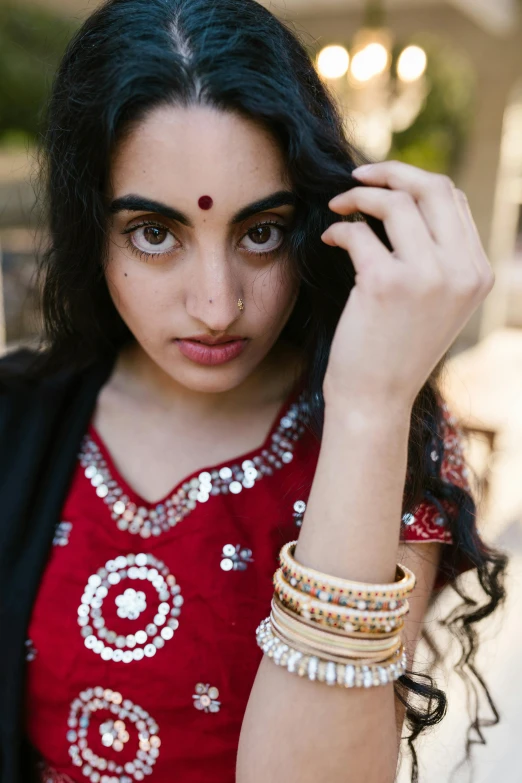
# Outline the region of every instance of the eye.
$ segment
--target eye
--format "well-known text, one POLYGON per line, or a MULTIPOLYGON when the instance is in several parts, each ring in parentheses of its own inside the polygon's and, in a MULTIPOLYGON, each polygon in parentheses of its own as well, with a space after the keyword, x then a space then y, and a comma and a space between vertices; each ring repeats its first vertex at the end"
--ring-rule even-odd
POLYGON ((241 244, 247 252, 261 255, 277 251, 282 246, 284 238, 286 227, 283 225, 274 221, 267 221, 257 224, 251 227, 244 236, 241 244))
POLYGON ((162 255, 169 252, 176 246, 176 240, 168 228, 158 223, 148 222, 122 232, 129 235, 127 242, 130 248, 141 255, 162 255))

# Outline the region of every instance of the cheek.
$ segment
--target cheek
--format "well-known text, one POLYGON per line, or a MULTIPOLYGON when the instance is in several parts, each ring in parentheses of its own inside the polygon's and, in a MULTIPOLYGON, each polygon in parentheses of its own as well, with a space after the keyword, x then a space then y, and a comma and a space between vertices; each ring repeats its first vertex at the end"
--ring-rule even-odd
POLYGON ((285 317, 288 311, 293 305, 297 297, 298 285, 292 273, 289 265, 276 264, 256 276, 251 287, 253 305, 260 309, 260 317, 280 319, 285 317))
POLYGON ((106 280, 111 297, 116 308, 123 319, 134 332, 140 331, 140 327, 150 329, 159 319, 159 315, 162 311, 162 300, 165 294, 165 289, 158 285, 158 282, 143 270, 136 268, 130 269, 124 264, 110 262, 106 270, 106 280))
POLYGON ((150 274, 151 268, 145 263, 136 263, 131 250, 127 248, 120 237, 112 237, 110 251, 105 271, 105 276, 110 294, 116 307, 121 315, 126 319, 130 317, 136 319, 141 311, 146 310, 152 295, 152 286, 154 282, 154 276, 150 274))

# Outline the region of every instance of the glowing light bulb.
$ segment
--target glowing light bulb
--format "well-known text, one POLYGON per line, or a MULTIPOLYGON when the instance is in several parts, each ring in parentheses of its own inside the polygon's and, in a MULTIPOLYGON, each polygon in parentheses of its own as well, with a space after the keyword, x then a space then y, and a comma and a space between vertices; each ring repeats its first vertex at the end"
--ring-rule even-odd
POLYGON ((329 45, 322 49, 318 56, 317 65, 320 75, 326 78, 334 79, 343 76, 347 72, 349 65, 349 53, 344 47, 337 45, 329 45))
POLYGON ((351 70, 351 74, 356 81, 365 82, 384 72, 388 63, 388 53, 385 47, 379 43, 370 43, 352 57, 351 70))
POLYGON ((398 60, 397 67, 397 74, 400 80, 406 82, 413 82, 420 78, 425 72, 427 64, 427 56, 424 50, 420 46, 410 45, 403 50, 398 60))

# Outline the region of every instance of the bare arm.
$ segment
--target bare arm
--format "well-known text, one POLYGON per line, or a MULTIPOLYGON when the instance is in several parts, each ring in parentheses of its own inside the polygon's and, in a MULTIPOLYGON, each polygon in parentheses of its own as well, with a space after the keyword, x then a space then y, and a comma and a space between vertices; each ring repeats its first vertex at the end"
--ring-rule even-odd
MULTIPOLYGON (((448 180, 396 162, 386 162, 355 174, 373 187, 356 187, 330 202, 330 208, 344 215, 361 211, 383 220, 395 252, 391 254, 364 223, 334 223, 323 235, 323 241, 348 250, 356 271, 356 283, 341 317, 333 341, 323 388, 326 406, 321 451, 294 558, 304 565, 334 576, 371 583, 392 582, 399 557, 399 537, 410 419, 414 399, 433 369, 493 284, 493 277, 464 198, 448 180)), ((241 732, 237 768, 237 783, 317 783, 391 783, 395 777, 398 751, 397 730, 403 711, 395 702, 393 685, 347 689, 298 678, 264 657, 252 690, 241 732)), ((440 550, 438 546, 418 545, 414 555, 417 586, 403 637, 411 662, 435 578, 440 550)))
MULTIPOLYGON (((238 758, 237 779, 239 783, 259 783, 263 781, 309 781, 386 783, 394 779, 398 752, 396 714, 403 716, 402 704, 395 705, 393 685, 367 689, 331 688, 293 676, 264 657, 253 687, 243 725, 238 758)), ((396 417, 361 418, 356 421, 331 419, 327 422, 319 461, 295 557, 305 564, 329 573, 370 582, 392 581, 399 552, 399 528, 409 417, 398 412, 396 417), (340 479, 339 465, 349 466, 340 479)), ((411 608, 405 633, 411 658, 435 577, 438 545, 419 545, 426 554, 425 559, 409 556, 409 563, 418 575, 417 587, 410 600, 411 608)))

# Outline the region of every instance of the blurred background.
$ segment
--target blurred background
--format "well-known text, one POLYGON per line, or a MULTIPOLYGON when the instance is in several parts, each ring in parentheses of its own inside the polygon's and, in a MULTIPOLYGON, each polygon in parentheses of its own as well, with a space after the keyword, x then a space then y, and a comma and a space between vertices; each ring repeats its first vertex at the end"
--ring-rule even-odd
MULTIPOLYGON (((477 783, 520 783, 522 776, 515 759, 519 729, 522 724, 522 687, 515 655, 522 633, 516 602, 522 601, 522 0, 279 0, 264 3, 299 34, 315 61, 319 73, 342 106, 348 137, 372 159, 396 158, 430 170, 448 174, 468 196, 477 227, 496 274, 496 284, 486 302, 467 325, 452 348, 443 381, 448 400, 463 426, 479 504, 479 523, 484 538, 510 553, 509 598, 502 615, 484 623, 478 663, 501 713, 501 724, 486 730, 486 746, 475 735, 473 780, 477 783)), ((35 340, 40 329, 37 299, 33 283, 35 248, 40 238, 34 192, 39 121, 57 63, 71 34, 97 4, 96 0, 2 0, 0 11, 0 352, 35 340)), ((469 766, 452 773, 462 754, 467 723, 465 689, 453 670, 454 654, 450 651, 436 675, 448 693, 449 707, 447 718, 420 743, 421 780, 427 783, 469 780, 469 766)), ((446 643, 437 622, 457 602, 450 593, 438 601, 429 620, 441 643, 446 643)), ((398 779, 402 783, 409 779, 407 759, 403 760, 398 779)), ((483 717, 492 716, 484 701, 483 717)))

